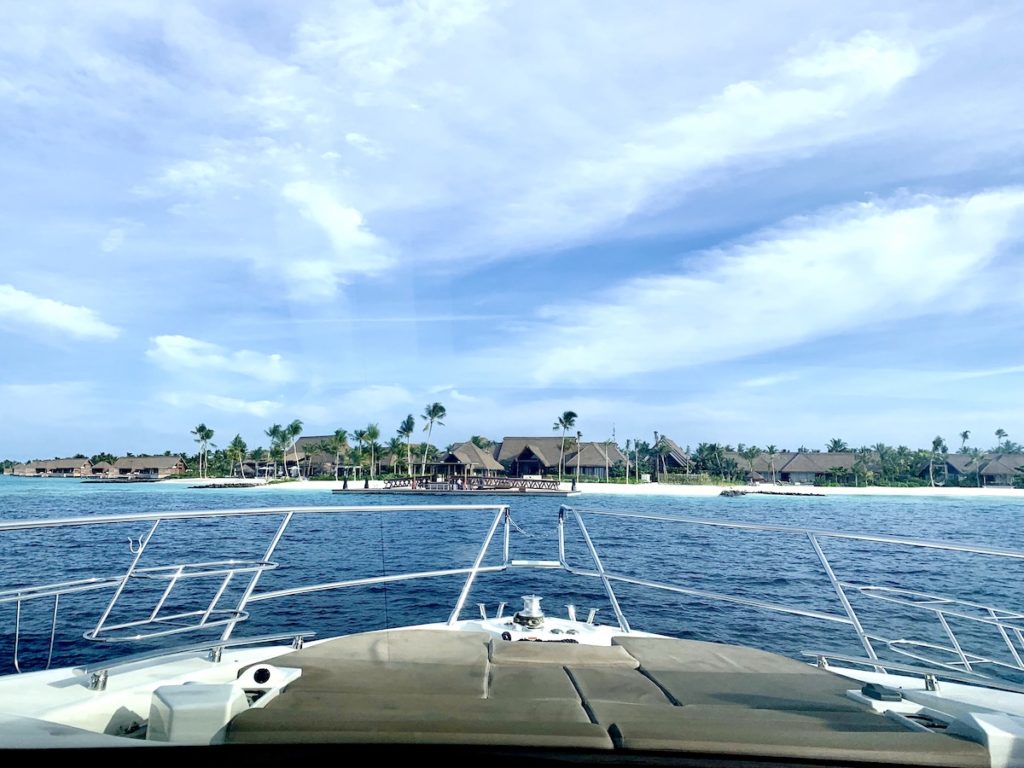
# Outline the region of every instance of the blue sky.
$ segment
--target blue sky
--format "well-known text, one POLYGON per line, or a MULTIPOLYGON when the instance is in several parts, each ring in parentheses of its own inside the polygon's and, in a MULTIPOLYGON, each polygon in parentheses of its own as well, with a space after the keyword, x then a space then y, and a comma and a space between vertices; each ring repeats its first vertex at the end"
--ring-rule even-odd
POLYGON ((269 424, 302 418, 310 435, 377 422, 388 436, 406 414, 441 400, 450 415, 434 436, 441 445, 474 435, 547 434, 561 410, 576 410, 585 440, 670 435, 683 445, 711 441, 820 447, 830 438, 921 446, 970 428, 973 443, 988 448, 998 427, 1024 439, 1024 114, 1020 88, 1024 9, 1007 3, 481 3, 445 1, 406 3, 5 3, 0 17, 0 458, 192 449, 189 429, 203 420, 224 444, 238 431, 253 447, 269 424))

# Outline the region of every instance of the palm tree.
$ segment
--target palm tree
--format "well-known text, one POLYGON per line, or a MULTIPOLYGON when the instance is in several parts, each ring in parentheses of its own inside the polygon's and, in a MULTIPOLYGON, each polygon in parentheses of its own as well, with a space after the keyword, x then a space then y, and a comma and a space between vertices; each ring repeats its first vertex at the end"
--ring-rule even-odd
POLYGON ((966 452, 966 443, 970 436, 970 430, 965 430, 958 434, 961 440, 961 446, 960 453, 962 454, 966 452))
POLYGON ((284 430, 286 445, 290 445, 295 460, 296 468, 299 479, 302 478, 301 468, 299 461, 297 450, 297 438, 302 434, 303 424, 301 420, 295 418, 284 430))
POLYGON ((427 423, 423 430, 427 432, 427 440, 424 446, 422 463, 421 468, 421 474, 426 474, 426 466, 427 450, 430 443, 432 433, 432 429, 435 422, 442 426, 445 424, 440 420, 446 417, 446 408, 439 402, 435 402, 426 406, 424 412, 420 417, 427 423))
POLYGON ((401 423, 396 433, 406 441, 407 474, 411 477, 413 473, 413 468, 411 462, 411 438, 414 433, 416 424, 414 416, 410 413, 401 423))
POLYGON ((567 430, 575 426, 575 422, 579 415, 572 411, 565 411, 556 421, 553 426, 553 431, 562 430, 559 464, 559 473, 558 478, 561 483, 564 463, 565 438, 567 430))
POLYGON ((880 442, 871 447, 878 456, 881 477, 883 484, 886 480, 886 471, 892 455, 892 448, 880 442))
POLYGON ((199 445, 199 472, 201 478, 205 477, 204 468, 207 462, 207 453, 210 441, 214 435, 214 431, 206 426, 205 423, 200 423, 189 433, 195 436, 195 440, 199 445))
POLYGON ((273 463, 273 474, 276 479, 277 476, 277 461, 278 457, 281 453, 281 448, 284 438, 284 430, 282 425, 276 423, 263 432, 270 439, 270 446, 269 450, 273 463))
POLYGON ((348 434, 346 429, 335 429, 334 435, 330 438, 331 450, 335 457, 334 467, 335 473, 335 481, 338 481, 339 467, 342 453, 348 451, 348 434))
POLYGON ((839 438, 832 438, 827 445, 827 452, 832 453, 841 452, 845 452, 849 450, 848 444, 843 440, 839 438))
POLYGON ((753 481, 754 470, 753 467, 753 461, 759 457, 762 453, 761 449, 755 445, 752 445, 740 451, 740 455, 747 461, 750 474, 751 481, 753 481))
POLYGON ((375 449, 380 445, 376 442, 380 437, 380 432, 379 425, 375 423, 371 423, 366 426, 365 436, 370 448, 370 477, 372 480, 375 476, 375 449))
POLYGON ((491 440, 483 436, 477 435, 472 435, 469 441, 482 450, 489 450, 493 448, 494 444, 491 440))
POLYGON ((254 477, 259 477, 259 464, 266 460, 266 452, 263 448, 258 446, 251 451, 250 455, 254 463, 254 477))
POLYGON ((366 429, 358 429, 353 431, 353 435, 358 444, 359 456, 359 464, 361 467, 362 461, 362 455, 363 447, 367 439, 366 429))
POLYGON ((995 436, 997 437, 997 442, 996 451, 1000 450, 1003 446, 1002 445, 1003 441, 1005 441, 1009 434, 1002 428, 998 428, 995 432, 995 436))
POLYGON ((976 482, 978 488, 982 487, 982 484, 980 472, 982 462, 986 457, 985 452, 978 448, 972 448, 967 451, 971 458, 967 465, 968 466, 973 466, 976 476, 976 482))
POLYGON ((625 483, 629 485, 630 469, 630 460, 629 455, 631 448, 631 440, 627 439, 625 443, 625 483))
POLYGON ((935 487, 934 471, 934 465, 936 458, 946 455, 947 449, 944 440, 941 436, 936 436, 933 440, 928 462, 930 486, 935 487))
MULTIPOLYGON (((386 447, 388 453, 391 457, 394 470, 396 470, 400 463, 401 454, 403 451, 404 446, 401 435, 390 438, 390 439, 386 447)), ((393 473, 398 475, 397 471, 393 473)))
POLYGON ((774 444, 770 444, 765 447, 764 452, 768 455, 769 459, 773 485, 776 484, 776 472, 774 463, 774 459, 778 452, 778 448, 774 444))
POLYGON ((233 476, 233 470, 236 459, 239 464, 241 477, 244 479, 244 462, 247 451, 247 446, 240 434, 236 434, 228 446, 227 451, 231 461, 229 474, 233 476))
MULTIPOLYGON (((306 445, 304 449, 304 455, 306 459, 307 471, 307 477, 313 477, 313 460, 315 456, 322 454, 332 454, 334 450, 333 436, 310 443, 306 445)), ((319 466, 322 472, 322 463, 319 466)))

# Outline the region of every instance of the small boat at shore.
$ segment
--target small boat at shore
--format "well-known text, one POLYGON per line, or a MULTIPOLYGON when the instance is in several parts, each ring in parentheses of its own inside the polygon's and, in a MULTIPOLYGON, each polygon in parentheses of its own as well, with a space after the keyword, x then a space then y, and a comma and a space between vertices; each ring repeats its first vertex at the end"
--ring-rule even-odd
POLYGON ((509 505, 365 505, 181 511, 0 522, 0 541, 33 530, 52 538, 88 529, 92 540, 134 529, 129 568, 113 573, 100 562, 93 573, 55 582, 17 573, 18 585, 0 590, 0 603, 14 606, 14 674, 0 677, 0 749, 84 748, 91 755, 132 759, 122 747, 223 747, 214 755, 262 761, 318 755, 353 744, 437 746, 434 756, 494 759, 555 759, 567 749, 600 763, 676 758, 738 762, 877 764, 1024 767, 1024 685, 1007 677, 1024 674, 1024 614, 969 599, 841 579, 822 546, 837 542, 972 554, 1009 563, 1024 561, 1024 552, 961 543, 600 509, 552 508, 552 558, 515 557, 511 533, 517 529, 509 505), (682 526, 744 535, 792 537, 805 543, 831 588, 833 607, 819 594, 807 606, 710 591, 701 585, 617 571, 598 551, 587 523, 598 520, 616 527, 644 521, 672 533, 682 526), (488 527, 471 561, 456 567, 423 568, 330 579, 278 558, 279 545, 296 522, 370 515, 395 520, 415 515, 475 515, 488 527), (616 590, 623 587, 805 617, 850 630, 865 651, 861 655, 808 648, 804 661, 746 645, 706 642, 642 630, 628 621, 616 590), (446 621, 319 638, 311 631, 238 635, 259 603, 279 605, 315 593, 346 594, 346 590, 462 576, 463 582, 446 621), (170 526, 192 526, 200 532, 215 521, 230 522, 240 547, 262 534, 261 554, 213 561, 169 561, 161 557, 160 538, 170 526), (85 641, 110 651, 91 661, 50 669, 63 605, 96 597, 85 641), (850 597, 891 603, 946 630, 948 643, 926 642, 867 628, 850 597), (48 661, 36 671, 22 670, 18 652, 24 610, 52 604, 48 661), (578 608, 570 590, 547 597, 514 589, 518 580, 570 576, 604 592, 603 605, 578 608), (509 598, 495 606, 468 607, 478 581, 503 573, 509 598), (1010 653, 1004 657, 966 651, 961 639, 987 631, 1010 653), (263 588, 264 576, 290 568, 294 579, 286 586, 263 588), (198 584, 208 584, 207 598, 188 606, 182 599, 198 584), (165 643, 185 636, 196 640, 175 647, 165 643), (506 609, 521 594, 521 608, 506 609))

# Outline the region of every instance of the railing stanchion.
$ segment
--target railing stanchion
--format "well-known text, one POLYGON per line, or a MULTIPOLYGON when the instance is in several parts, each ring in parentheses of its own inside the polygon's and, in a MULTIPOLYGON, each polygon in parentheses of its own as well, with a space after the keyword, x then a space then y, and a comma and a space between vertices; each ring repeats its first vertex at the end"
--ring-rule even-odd
POLYGON ((179 566, 176 571, 175 575, 168 581, 168 584, 150 615, 150 621, 155 620, 184 570, 184 566, 179 566))
MULTIPOLYGON (((235 618, 227 624, 221 636, 221 640, 225 641, 229 639, 245 607, 257 584, 262 573, 262 569, 257 569, 252 575, 235 610, 235 618)), ((289 510, 279 526, 262 559, 264 563, 269 563, 278 544, 294 515, 294 510, 289 510)))
POLYGON ((508 512, 508 506, 503 506, 494 517, 482 546, 473 564, 464 584, 456 604, 448 619, 447 623, 450 627, 457 622, 462 609, 471 590, 474 581, 489 547, 499 523, 508 512))
POLYGON ((506 506, 504 509, 504 531, 503 554, 503 564, 507 566, 510 558, 510 540, 511 520, 510 509, 506 506))
POLYGON ((16 672, 20 674, 22 670, 20 668, 18 657, 19 645, 21 610, 21 599, 19 598, 16 603, 16 618, 14 635, 13 656, 13 665, 16 672))
POLYGON ((146 535, 140 539, 139 546, 134 552, 134 557, 128 569, 117 587, 113 596, 101 615, 92 633, 94 637, 98 637, 114 606, 126 587, 157 528, 161 522, 161 518, 157 518, 146 535))
MULTIPOLYGON (((1024 670, 1024 663, 1018 653, 1004 627, 1000 624, 996 624, 998 630, 1001 636, 1011 653, 1018 667, 1024 670)), ((1001 621, 996 614, 995 610, 989 607, 988 612, 993 619, 997 621, 1001 621)))
MULTIPOLYGON (((233 572, 228 572, 222 582, 220 586, 200 620, 199 625, 201 626, 205 625, 214 609, 230 583, 234 574, 233 572)), ((256 573, 260 573, 259 569, 256 573)))
POLYGON ((630 628, 628 622, 623 614, 618 601, 602 563, 580 514, 576 509, 568 508, 572 511, 583 536, 601 580, 604 586, 606 594, 610 602, 621 630, 625 633, 630 633, 630 628))
POLYGON ((565 533, 564 528, 566 505, 561 505, 559 509, 558 518, 558 543, 559 561, 564 568, 568 568, 565 557, 565 533))
POLYGON ((935 611, 936 615, 940 622, 946 634, 950 640, 956 652, 965 668, 969 673, 973 671, 970 663, 960 645, 955 635, 949 625, 945 617, 941 611, 935 611))
POLYGON ((54 596, 54 602, 51 626, 51 631, 47 661, 45 669, 49 669, 51 665, 55 640, 56 627, 59 605, 60 593, 56 593, 54 596))
MULTIPOLYGON (((808 533, 808 538, 836 593, 869 658, 874 659, 878 658, 876 653, 860 622, 858 617, 843 589, 821 547, 813 533, 808 533)), ((884 672, 883 668, 879 667, 875 671, 884 672)))

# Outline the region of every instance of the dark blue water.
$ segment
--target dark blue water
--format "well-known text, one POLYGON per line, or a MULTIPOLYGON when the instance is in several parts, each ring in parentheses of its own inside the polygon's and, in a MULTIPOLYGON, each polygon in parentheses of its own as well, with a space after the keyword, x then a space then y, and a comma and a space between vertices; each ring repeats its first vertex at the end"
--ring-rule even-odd
MULTIPOLYGON (((514 519, 524 532, 512 531, 512 558, 557 559, 557 514, 560 500, 585 510, 640 512, 952 540, 1024 550, 1024 493, 1020 499, 967 499, 876 497, 629 498, 593 495, 559 500, 534 497, 476 500, 480 503, 510 502, 514 519)), ((842 614, 842 608, 806 537, 590 516, 585 520, 607 570, 703 590, 842 614)), ((470 566, 477 553, 494 512, 414 512, 295 516, 272 559, 281 566, 263 575, 256 592, 391 573, 470 566)), ((408 497, 267 489, 196 490, 164 485, 84 485, 75 481, 0 478, 0 521, 178 510, 410 503, 408 497)), ((863 654, 855 632, 847 625, 622 585, 615 589, 631 627, 681 637, 749 644, 793 656, 810 649, 863 654)), ((996 557, 827 539, 821 543, 839 579, 955 596, 1008 609, 1024 609, 1024 562, 996 557)), ((322 636, 448 619, 464 578, 446 578, 331 591, 250 604, 251 618, 237 627, 236 636, 307 630, 322 636)), ((149 526, 137 523, 66 530, 42 530, 0 534, 0 589, 123 572, 132 560, 128 539, 142 536, 149 526)), ((259 560, 281 519, 267 516, 162 523, 139 566, 229 559, 259 560)), ((599 621, 615 621, 599 582, 558 572, 516 571, 480 576, 462 616, 478 616, 477 603, 518 605, 520 594, 540 593, 549 612, 564 614, 564 603, 600 608, 599 621)), ((87 642, 81 634, 94 625, 110 592, 62 597, 53 661, 56 666, 169 646, 169 640, 116 644, 87 642)), ((850 598, 868 632, 947 645, 942 629, 930 613, 867 598, 853 591, 850 598)), ((23 606, 19 656, 23 668, 39 668, 47 661, 53 601, 45 598, 23 606)), ((129 621, 147 613, 166 585, 166 579, 133 580, 110 621, 129 621)), ((952 618, 950 622, 967 651, 1012 660, 996 629, 952 618)), ((207 605, 220 583, 219 577, 180 583, 163 613, 207 605)), ((0 604, 0 670, 11 671, 14 643, 14 604, 0 604)), ((576 525, 567 524, 567 552, 570 563, 593 567, 576 525)), ((236 578, 218 605, 226 608, 237 603, 246 579, 236 578)), ((206 640, 213 631, 175 637, 176 644, 206 640)), ((500 530, 484 564, 500 560, 500 530)), ((420 498, 418 503, 446 502, 446 498, 420 498)))

